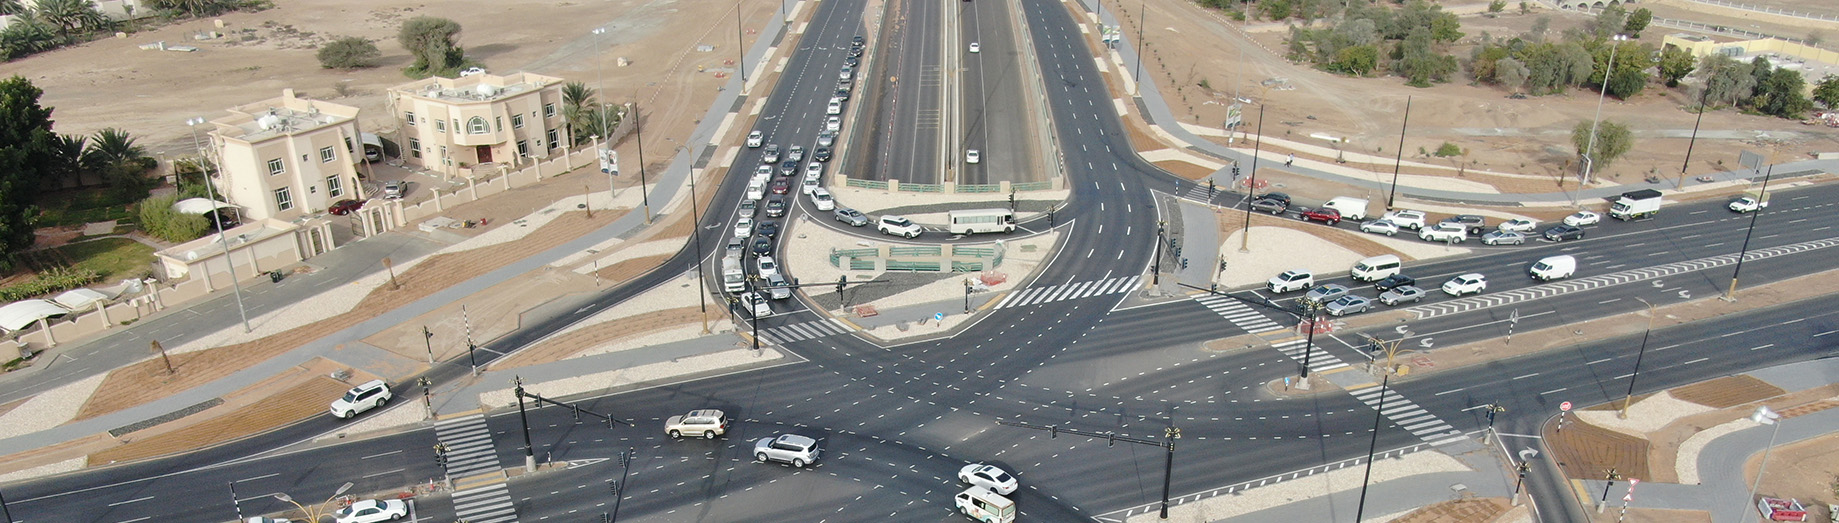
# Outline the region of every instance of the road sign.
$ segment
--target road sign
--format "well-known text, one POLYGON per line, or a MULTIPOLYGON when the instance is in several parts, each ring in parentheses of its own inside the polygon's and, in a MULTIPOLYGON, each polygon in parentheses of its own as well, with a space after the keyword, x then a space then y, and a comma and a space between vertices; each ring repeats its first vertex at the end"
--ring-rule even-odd
POLYGON ((945 314, 941 312, 937 313, 935 313, 934 318, 935 321, 941 321, 945 318, 945 314))
POLYGON ((1567 401, 1560 403, 1561 411, 1569 412, 1572 408, 1572 403, 1567 401))
POLYGON ((605 173, 617 175, 619 173, 618 158, 618 152, 610 149, 602 149, 599 160, 601 171, 605 173))

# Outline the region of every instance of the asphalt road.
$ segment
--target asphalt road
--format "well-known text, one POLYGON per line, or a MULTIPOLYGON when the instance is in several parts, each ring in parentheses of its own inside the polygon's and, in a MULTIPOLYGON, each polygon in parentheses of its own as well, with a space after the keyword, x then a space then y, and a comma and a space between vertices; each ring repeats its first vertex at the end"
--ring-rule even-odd
POLYGON ((871 49, 885 64, 884 75, 864 80, 860 96, 873 97, 874 112, 862 115, 882 124, 861 126, 864 142, 871 144, 872 152, 862 166, 853 165, 863 178, 874 180, 897 180, 910 183, 939 183, 942 172, 938 157, 942 127, 942 102, 945 75, 942 67, 943 51, 940 41, 945 6, 937 2, 904 0, 891 3, 889 9, 898 9, 877 42, 882 48, 871 49))
POLYGON ((981 157, 978 164, 963 163, 966 152, 955 155, 961 164, 960 184, 994 184, 1002 181, 1025 182, 1043 179, 1041 159, 1036 158, 1031 121, 1045 115, 1031 115, 1030 108, 1034 106, 1025 94, 1027 77, 1022 67, 1018 37, 1014 32, 1010 2, 1002 1, 956 2, 961 22, 961 42, 979 44, 978 53, 965 53, 962 57, 964 69, 962 92, 962 149, 978 149, 981 157))

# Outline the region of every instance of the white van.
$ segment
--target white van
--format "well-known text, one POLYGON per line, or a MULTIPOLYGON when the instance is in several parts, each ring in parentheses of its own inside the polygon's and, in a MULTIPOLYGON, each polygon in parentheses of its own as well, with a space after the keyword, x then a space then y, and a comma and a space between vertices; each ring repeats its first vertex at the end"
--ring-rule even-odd
POLYGON ((1013 501, 980 486, 973 486, 955 496, 955 504, 962 513, 976 520, 991 523, 1014 523, 1016 513, 1013 501))
POLYGON ((1368 282, 1375 281, 1398 274, 1402 268, 1402 261, 1398 256, 1389 254, 1365 258, 1355 264, 1350 272, 1350 276, 1355 280, 1368 282))
POLYGON ((1576 259, 1569 255, 1559 255, 1540 259, 1529 267, 1530 277, 1543 281, 1548 281, 1572 276, 1576 268, 1576 259))
POLYGON ((1369 200, 1343 196, 1334 198, 1324 203, 1322 207, 1336 209, 1343 219, 1357 221, 1366 219, 1369 200))
POLYGON ((746 189, 746 193, 745 198, 749 200, 759 200, 764 197, 765 187, 763 182, 757 180, 750 182, 746 189))

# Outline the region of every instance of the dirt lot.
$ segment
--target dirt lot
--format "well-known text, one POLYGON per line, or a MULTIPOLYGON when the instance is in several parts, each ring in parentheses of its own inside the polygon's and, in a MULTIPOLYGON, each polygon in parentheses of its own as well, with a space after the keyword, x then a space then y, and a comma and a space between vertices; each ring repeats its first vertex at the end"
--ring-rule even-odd
MULTIPOLYGON (((1329 143, 1309 136, 1315 132, 1348 138, 1342 149, 1390 156, 1396 153, 1407 95, 1413 98, 1405 147, 1406 157, 1436 164, 1543 176, 1548 181, 1481 179, 1507 192, 1556 192, 1561 173, 1574 172, 1569 134, 1572 125, 1593 118, 1598 98, 1594 91, 1573 89, 1567 94, 1513 100, 1500 88, 1468 85, 1466 78, 1427 88, 1408 88, 1400 78, 1345 78, 1282 59, 1285 31, 1280 27, 1247 33, 1223 15, 1186 0, 1150 0, 1146 15, 1144 76, 1155 80, 1181 121, 1218 127, 1235 95, 1267 103, 1265 135, 1324 146, 1329 143), (1447 140, 1468 152, 1455 159, 1426 159, 1417 150, 1433 150, 1447 140), (1292 91, 1260 85, 1270 78, 1285 78, 1292 91)), ((1603 119, 1625 123, 1638 134, 1634 150, 1600 172, 1603 182, 1637 182, 1650 173, 1669 178, 1679 173, 1688 139, 1657 137, 1660 131, 1689 133, 1697 116, 1682 109, 1697 104, 1678 92, 1655 84, 1629 101, 1607 100, 1602 107, 1603 119)), ((1692 172, 1732 169, 1739 148, 1770 152, 1775 161, 1804 159, 1809 151, 1839 151, 1839 133, 1776 118, 1748 116, 1727 110, 1706 114, 1692 157, 1692 172), (1739 132, 1748 139, 1710 139, 1705 134, 1722 131, 1739 132)), ((1500 38, 1525 32, 1539 16, 1551 16, 1551 33, 1587 22, 1587 17, 1538 10, 1529 16, 1512 13, 1494 19, 1468 15, 1461 19, 1467 37, 1450 51, 1464 59, 1483 31, 1500 38)), ((1137 34, 1138 5, 1118 10, 1118 2, 1107 2, 1106 11, 1121 14, 1124 33, 1137 34)), ((1669 29, 1652 28, 1643 39, 1655 45, 1669 29)), ((1404 168, 1407 173, 1451 176, 1450 171, 1404 168)), ((1257 124, 1255 107, 1245 116, 1248 126, 1257 124)))

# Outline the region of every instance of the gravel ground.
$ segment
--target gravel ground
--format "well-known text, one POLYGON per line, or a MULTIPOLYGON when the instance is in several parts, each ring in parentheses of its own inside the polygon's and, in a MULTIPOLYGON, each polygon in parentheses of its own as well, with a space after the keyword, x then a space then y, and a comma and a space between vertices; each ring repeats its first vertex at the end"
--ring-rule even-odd
POLYGON ((1755 426, 1755 423, 1745 419, 1738 419, 1705 429, 1687 438, 1677 449, 1675 467, 1678 483, 1696 485, 1701 483, 1698 467, 1698 456, 1710 442, 1722 436, 1755 426))
MULTIPOLYGON (((1212 497, 1205 500, 1171 507, 1168 521, 1201 523, 1220 520, 1284 505, 1299 500, 1360 488, 1366 466, 1341 468, 1331 472, 1301 478, 1243 491, 1237 495, 1212 497)), ((1471 470, 1454 458, 1438 452, 1415 452, 1398 459, 1377 460, 1372 468, 1372 482, 1377 483, 1422 474, 1446 472, 1462 472, 1471 470)), ((1128 518, 1128 523, 1152 523, 1162 521, 1154 511, 1128 518)), ((1374 519, 1368 521, 1389 521, 1389 519, 1374 519)))
MULTIPOLYGON (((553 339, 582 328, 609 322, 649 312, 697 305, 700 289, 695 280, 694 273, 687 273, 684 277, 675 278, 567 327, 548 336, 544 339, 553 339)), ((710 307, 721 308, 721 304, 711 298, 710 307)), ((711 314, 712 318, 726 318, 726 314, 711 314)))
POLYGON ((1628 409, 1628 419, 1618 418, 1616 410, 1585 410, 1574 412, 1580 421, 1626 434, 1639 438, 1646 439, 1649 433, 1659 430, 1669 424, 1686 417, 1716 410, 1710 407, 1677 399, 1671 396, 1669 392, 1663 391, 1633 403, 1628 409))
POLYGON ((0 416, 0 439, 9 438, 58 426, 73 419, 90 397, 106 378, 108 373, 102 373, 39 394, 17 407, 0 416))
POLYGON ((672 254, 682 249, 688 240, 688 236, 651 241, 626 246, 609 253, 604 249, 593 249, 599 253, 580 253, 589 256, 604 254, 591 262, 587 257, 578 258, 571 254, 569 261, 552 264, 557 267, 563 267, 570 263, 585 262, 573 269, 578 274, 591 274, 598 267, 609 267, 624 261, 643 257, 672 254))
MULTIPOLYGON (((443 249, 435 254, 464 251, 519 240, 566 212, 575 210, 585 202, 583 196, 572 196, 560 199, 543 208, 538 209, 523 217, 492 229, 443 249)), ((594 210, 629 209, 638 205, 640 200, 640 192, 629 189, 620 191, 617 198, 609 199, 605 192, 594 192, 586 198, 586 202, 592 205, 594 210)))
POLYGON ((80 457, 0 475, 0 483, 39 478, 56 474, 78 470, 84 468, 87 464, 87 457, 80 457))
MULTIPOLYGON (((612 340, 588 348, 568 357, 577 358, 622 351, 696 338, 704 335, 701 323, 692 323, 640 336, 634 336, 612 340)), ((710 322, 710 332, 719 334, 732 331, 734 326, 724 313, 719 320, 710 322)))
MULTIPOLYGON (((1251 230, 1255 241, 1251 253, 1240 253, 1239 248, 1243 232, 1234 232, 1224 240, 1219 249, 1228 263, 1228 270, 1218 279, 1223 287, 1232 287, 1261 284, 1271 277, 1291 269, 1305 268, 1319 275, 1343 273, 1364 256, 1303 231, 1280 227, 1266 227, 1254 226, 1251 230), (1289 255, 1272 256, 1279 247, 1289 255)), ((1365 235, 1366 238, 1418 260, 1469 253, 1469 249, 1412 240, 1389 238, 1378 235, 1365 235)))
MULTIPOLYGON (((667 379, 673 377, 717 370, 725 368, 780 359, 784 355, 772 349, 762 349, 762 355, 755 357, 753 349, 737 349, 671 361, 588 374, 540 384, 546 397, 559 397, 602 390, 641 382, 667 379)), ((479 404, 488 408, 514 406, 516 401, 511 388, 507 388, 479 394, 479 404)), ((527 382, 526 388, 537 384, 527 382)))

